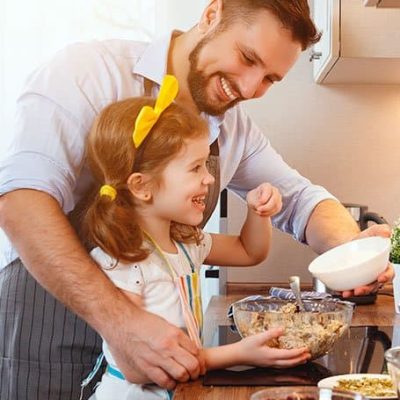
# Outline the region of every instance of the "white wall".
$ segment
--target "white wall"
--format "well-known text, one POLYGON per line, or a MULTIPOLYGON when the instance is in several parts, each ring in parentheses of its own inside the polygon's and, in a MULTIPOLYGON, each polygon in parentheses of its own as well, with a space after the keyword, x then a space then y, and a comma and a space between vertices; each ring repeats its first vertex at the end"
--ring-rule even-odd
MULTIPOLYGON (((326 187, 343 202, 354 202, 368 205, 370 209, 383 215, 389 222, 393 222, 400 214, 400 85, 315 85, 312 80, 312 65, 308 61, 308 54, 304 53, 298 63, 283 81, 272 88, 263 99, 247 103, 245 107, 263 129, 273 145, 293 167, 316 183, 326 187)), ((275 231, 272 249, 272 253, 268 260, 260 266, 252 269, 229 269, 228 274, 228 281, 261 282, 279 282, 286 281, 288 276, 297 273, 306 281, 311 281, 310 275, 306 272, 307 266, 314 256, 311 250, 293 241, 291 237, 275 231)), ((238 200, 230 199, 230 213, 229 230, 237 231, 242 224, 244 209, 238 200)))
POLYGON ((188 30, 197 23, 201 15, 203 9, 207 3, 207 0, 197 0, 193 1, 183 0, 158 0, 157 15, 158 26, 163 30, 166 31, 173 29, 188 30))

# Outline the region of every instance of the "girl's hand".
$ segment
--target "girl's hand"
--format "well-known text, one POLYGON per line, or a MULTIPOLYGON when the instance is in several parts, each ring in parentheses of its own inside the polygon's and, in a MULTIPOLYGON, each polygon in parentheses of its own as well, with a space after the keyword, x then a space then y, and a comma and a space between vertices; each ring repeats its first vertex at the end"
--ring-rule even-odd
POLYGON ((282 199, 280 194, 277 188, 268 183, 263 183, 256 188, 248 192, 246 199, 247 201, 248 207, 255 211, 259 215, 265 217, 270 217, 276 214, 281 210, 282 206, 282 199))
POLYGON ((274 338, 278 338, 283 333, 283 329, 275 328, 258 334, 246 337, 237 343, 239 347, 240 357, 245 364, 263 367, 290 367, 307 362, 311 356, 307 348, 307 347, 289 350, 273 348, 267 346, 265 343, 274 338))

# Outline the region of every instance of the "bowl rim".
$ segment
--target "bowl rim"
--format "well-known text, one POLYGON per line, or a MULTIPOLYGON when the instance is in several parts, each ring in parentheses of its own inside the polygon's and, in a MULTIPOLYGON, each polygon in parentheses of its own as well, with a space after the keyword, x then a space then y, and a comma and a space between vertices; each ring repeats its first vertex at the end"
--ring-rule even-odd
POLYGON ((358 400, 368 400, 365 396, 360 393, 351 391, 347 391, 339 389, 331 388, 323 388, 316 386, 271 386, 252 393, 251 399, 253 395, 266 393, 265 394, 271 393, 282 392, 282 394, 286 393, 289 395, 294 392, 298 392, 300 394, 308 394, 313 393, 317 394, 326 393, 334 394, 343 395, 349 399, 358 400))
MULTIPOLYGON (((258 299, 244 299, 236 301, 232 304, 233 310, 240 305, 252 303, 257 304, 268 302, 275 302, 285 304, 295 304, 297 300, 293 299, 283 299, 279 297, 269 296, 264 298, 258 299)), ((337 298, 331 297, 325 297, 323 298, 302 298, 303 302, 310 303, 314 302, 323 303, 332 303, 341 305, 345 306, 354 310, 355 303, 346 300, 342 300, 337 298)), ((328 312, 338 312, 342 310, 337 310, 335 311, 325 311, 328 312)), ((312 311, 306 311, 302 313, 312 313, 312 311)), ((265 312, 269 312, 266 309, 265 312)), ((245 311, 250 311, 248 310, 242 310, 245 311)), ((254 312, 253 310, 249 312, 254 312)))

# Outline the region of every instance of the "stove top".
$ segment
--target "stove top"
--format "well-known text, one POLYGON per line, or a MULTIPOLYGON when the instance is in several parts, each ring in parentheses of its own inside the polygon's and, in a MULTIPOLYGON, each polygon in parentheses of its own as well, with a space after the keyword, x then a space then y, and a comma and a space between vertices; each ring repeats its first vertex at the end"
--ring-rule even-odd
MULTIPOLYGON (((203 385, 218 385, 253 386, 260 385, 265 386, 316 385, 322 379, 329 376, 352 373, 386 373, 387 369, 384 359, 384 351, 392 346, 392 338, 396 344, 398 333, 393 334, 393 329, 400 330, 400 327, 386 326, 352 326, 345 335, 339 340, 331 351, 326 355, 306 364, 293 368, 285 369, 263 368, 257 368, 245 366, 239 366, 223 370, 208 371, 205 375, 203 381, 203 385)), ((219 326, 214 335, 211 343, 206 343, 207 347, 232 343, 240 340, 240 336, 232 326, 219 326)))

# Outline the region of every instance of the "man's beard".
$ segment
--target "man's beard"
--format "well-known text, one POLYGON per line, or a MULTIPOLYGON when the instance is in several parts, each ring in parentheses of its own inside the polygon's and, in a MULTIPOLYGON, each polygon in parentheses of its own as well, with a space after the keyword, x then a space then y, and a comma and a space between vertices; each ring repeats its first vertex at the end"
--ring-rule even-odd
POLYGON ((192 97, 199 111, 204 112, 210 115, 220 115, 226 112, 230 108, 239 102, 239 98, 224 105, 212 104, 209 100, 206 92, 206 88, 209 81, 213 76, 220 75, 218 79, 224 75, 222 74, 214 74, 209 77, 205 76, 202 72, 197 69, 199 54, 204 45, 218 34, 214 33, 202 39, 191 52, 189 56, 190 68, 187 80, 189 89, 192 97))

